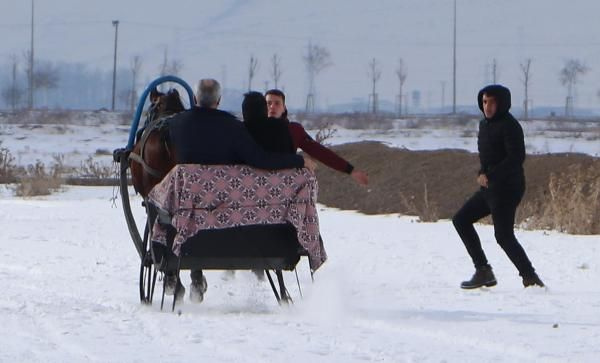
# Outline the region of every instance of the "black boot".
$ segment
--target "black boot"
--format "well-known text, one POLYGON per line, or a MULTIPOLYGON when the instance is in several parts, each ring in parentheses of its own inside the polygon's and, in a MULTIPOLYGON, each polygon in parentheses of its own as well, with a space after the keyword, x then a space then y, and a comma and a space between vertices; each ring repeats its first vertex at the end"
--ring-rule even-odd
POLYGON ((532 286, 545 287, 544 283, 542 281, 536 273, 535 272, 531 275, 527 276, 523 276, 523 284, 525 288, 532 286))
POLYGON ((467 281, 463 281, 461 284, 461 288, 466 289, 473 289, 485 286, 488 287, 495 286, 497 283, 491 267, 492 266, 486 265, 481 267, 477 267, 475 272, 471 279, 467 281))

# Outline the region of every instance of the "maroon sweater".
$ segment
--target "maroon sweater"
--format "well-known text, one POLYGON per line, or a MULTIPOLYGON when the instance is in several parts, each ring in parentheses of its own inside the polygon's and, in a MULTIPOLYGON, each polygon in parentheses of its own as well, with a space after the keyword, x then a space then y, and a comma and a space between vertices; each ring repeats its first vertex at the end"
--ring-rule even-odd
POLYGON ((349 162, 342 158, 332 151, 314 140, 305 130, 301 124, 294 122, 289 122, 288 126, 290 134, 292 138, 294 149, 298 149, 299 148, 312 157, 331 168, 343 172, 350 174, 354 168, 349 162))

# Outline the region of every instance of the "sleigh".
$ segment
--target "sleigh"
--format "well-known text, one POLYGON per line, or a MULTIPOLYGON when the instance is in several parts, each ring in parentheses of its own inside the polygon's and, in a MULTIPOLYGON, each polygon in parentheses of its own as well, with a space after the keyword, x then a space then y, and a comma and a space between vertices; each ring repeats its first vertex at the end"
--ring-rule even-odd
MULTIPOLYGON (((157 278, 167 271, 175 271, 178 278, 181 270, 264 270, 278 304, 293 302, 283 279, 283 271, 294 271, 302 256, 307 256, 311 265, 311 274, 326 258, 319 233, 315 207, 316 181, 313 174, 304 169, 266 171, 238 165, 207 166, 199 165, 177 165, 167 171, 154 167, 154 161, 138 146, 141 141, 152 142, 149 136, 159 130, 148 124, 138 143, 136 137, 143 109, 150 91, 165 82, 173 82, 184 88, 189 96, 189 104, 194 105, 193 91, 185 82, 176 77, 166 76, 153 81, 142 94, 131 125, 128 143, 125 148, 115 150, 113 159, 120 164, 120 196, 129 233, 140 258, 139 293, 142 304, 152 304, 157 278), (130 177, 136 185, 136 178, 148 177, 155 182, 148 193, 141 192, 146 213, 146 222, 141 233, 134 219, 130 199, 130 177), (270 273, 275 272, 277 287, 270 273)), ((165 279, 162 280, 161 310, 165 300, 165 279)), ((175 292, 171 306, 173 311, 176 305, 175 292)))

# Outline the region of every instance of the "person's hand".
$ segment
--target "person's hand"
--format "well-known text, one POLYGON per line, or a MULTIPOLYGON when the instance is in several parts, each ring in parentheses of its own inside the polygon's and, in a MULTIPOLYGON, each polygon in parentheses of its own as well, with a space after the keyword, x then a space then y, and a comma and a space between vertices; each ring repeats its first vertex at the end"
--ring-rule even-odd
POLYGON ((355 181, 357 183, 362 186, 364 186, 368 185, 369 179, 368 174, 360 170, 353 170, 350 175, 355 181))
POLYGON ((486 175, 484 174, 480 174, 477 179, 478 184, 483 187, 486 188, 488 187, 488 179, 486 175))
POLYGON ((314 173, 316 169, 317 165, 315 161, 310 157, 306 155, 303 155, 304 163, 304 167, 308 169, 314 173))

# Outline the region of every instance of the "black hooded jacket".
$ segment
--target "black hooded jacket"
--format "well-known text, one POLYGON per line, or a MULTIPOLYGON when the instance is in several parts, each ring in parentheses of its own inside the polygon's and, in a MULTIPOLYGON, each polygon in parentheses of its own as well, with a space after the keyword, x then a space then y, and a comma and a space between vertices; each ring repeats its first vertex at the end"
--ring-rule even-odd
POLYGON ((483 95, 493 96, 497 102, 497 111, 491 119, 485 118, 479 122, 478 148, 481 167, 478 173, 487 175, 490 190, 525 190, 525 181, 523 165, 525 158, 525 150, 523 130, 518 122, 509 112, 511 105, 511 95, 509 89, 500 85, 491 85, 482 89, 478 95, 479 108, 483 111, 483 95))

